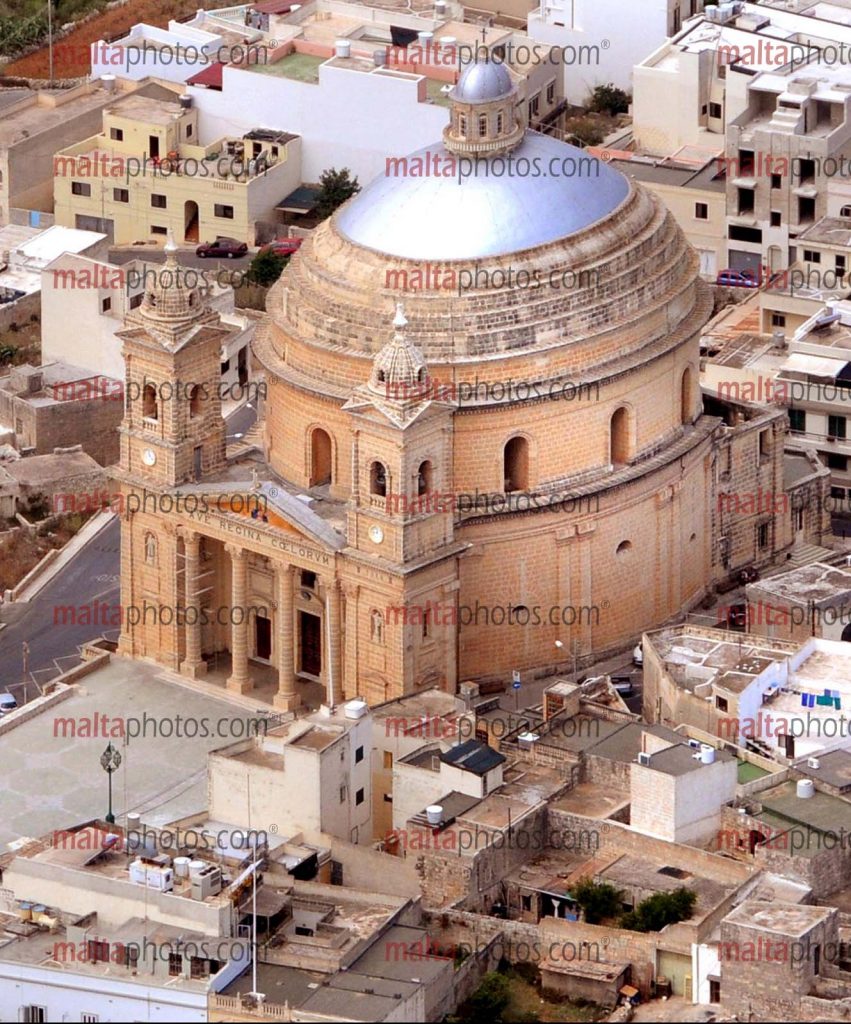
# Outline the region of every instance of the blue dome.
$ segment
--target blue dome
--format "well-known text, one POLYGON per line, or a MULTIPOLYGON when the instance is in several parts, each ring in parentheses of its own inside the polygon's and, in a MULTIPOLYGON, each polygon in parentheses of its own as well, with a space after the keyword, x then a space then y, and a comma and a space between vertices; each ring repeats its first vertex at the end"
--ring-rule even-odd
POLYGON ((337 230, 354 243, 395 257, 438 261, 474 259, 501 255, 546 245, 576 233, 608 217, 627 197, 631 188, 625 175, 583 151, 545 135, 528 131, 520 145, 505 156, 460 160, 439 142, 409 155, 404 176, 380 175, 341 209, 334 220, 337 230), (439 172, 453 166, 469 171, 469 176, 445 175, 439 172))
POLYGON ((507 96, 513 90, 513 83, 510 75, 504 64, 490 61, 471 63, 462 73, 449 98, 465 103, 488 102, 507 96))

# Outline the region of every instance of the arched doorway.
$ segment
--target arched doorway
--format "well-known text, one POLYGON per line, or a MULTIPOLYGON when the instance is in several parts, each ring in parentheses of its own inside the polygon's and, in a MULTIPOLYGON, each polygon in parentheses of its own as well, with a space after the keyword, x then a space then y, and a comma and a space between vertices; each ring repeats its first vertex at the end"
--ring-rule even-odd
POLYGON ((199 210, 197 202, 191 200, 187 200, 184 205, 184 239, 188 242, 199 242, 199 210))
POLYGON ((320 486, 332 483, 332 445, 330 436, 323 428, 315 428, 311 435, 311 453, 310 486, 320 486))
POLYGON ((850 623, 844 627, 841 637, 841 640, 847 642, 851 642, 851 623, 850 623))

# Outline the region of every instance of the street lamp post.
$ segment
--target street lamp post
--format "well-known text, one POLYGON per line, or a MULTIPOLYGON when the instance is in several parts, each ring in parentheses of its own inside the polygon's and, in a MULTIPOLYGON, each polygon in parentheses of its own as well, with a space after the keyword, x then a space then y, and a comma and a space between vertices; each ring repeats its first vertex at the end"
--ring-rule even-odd
POLYGON ((122 760, 121 755, 118 750, 114 748, 110 741, 105 751, 102 754, 100 760, 101 767, 107 772, 108 776, 109 810, 105 820, 111 824, 115 824, 115 819, 112 808, 112 774, 117 770, 120 765, 122 760))

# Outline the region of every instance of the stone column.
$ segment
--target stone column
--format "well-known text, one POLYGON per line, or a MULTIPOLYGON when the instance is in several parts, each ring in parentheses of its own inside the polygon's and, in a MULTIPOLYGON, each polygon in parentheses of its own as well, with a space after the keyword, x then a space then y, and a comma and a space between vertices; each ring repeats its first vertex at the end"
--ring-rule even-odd
POLYGON ((329 706, 334 707, 337 703, 340 692, 340 657, 341 623, 340 590, 336 579, 326 580, 325 649, 327 653, 326 684, 326 700, 329 706))
POLYGON ((248 670, 248 638, 247 601, 247 563, 245 551, 239 546, 227 544, 226 548, 231 559, 232 577, 231 614, 232 612, 231 638, 232 673, 227 682, 227 688, 243 694, 252 688, 248 670))
MULTIPOLYGON (((341 583, 344 600, 343 620, 345 625, 343 641, 341 645, 341 678, 339 691, 343 700, 359 692, 358 679, 358 665, 359 643, 358 630, 357 626, 359 585, 350 583, 341 583)), ((385 642, 386 640, 386 622, 385 624, 385 642)))
POLYGON ((279 672, 278 691, 274 698, 274 706, 282 710, 293 711, 299 706, 300 699, 296 689, 296 681, 294 669, 293 581, 294 566, 280 567, 276 576, 277 598, 278 668, 279 672))
POLYGON ((201 617, 198 596, 200 552, 200 536, 193 531, 187 530, 183 532, 185 560, 184 558, 185 600, 185 658, 181 666, 181 673, 196 678, 206 674, 206 664, 202 659, 201 617))

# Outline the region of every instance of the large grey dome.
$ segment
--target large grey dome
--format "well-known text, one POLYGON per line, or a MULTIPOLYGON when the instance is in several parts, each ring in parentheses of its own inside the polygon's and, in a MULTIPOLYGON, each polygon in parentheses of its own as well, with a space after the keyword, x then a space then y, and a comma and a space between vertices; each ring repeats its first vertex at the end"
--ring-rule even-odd
POLYGON ((630 186, 624 175, 581 150, 545 135, 527 131, 522 143, 508 155, 461 161, 438 142, 407 157, 407 174, 400 176, 381 175, 343 207, 335 219, 336 229, 353 242, 385 254, 403 258, 440 261, 470 259, 502 255, 548 244, 584 229, 608 216, 628 197, 630 186), (439 172, 453 163, 471 172, 468 177, 446 176, 439 172))
POLYGON ((513 83, 510 75, 504 64, 490 61, 472 63, 463 71, 451 94, 451 99, 466 103, 489 102, 506 96, 513 90, 513 83))

